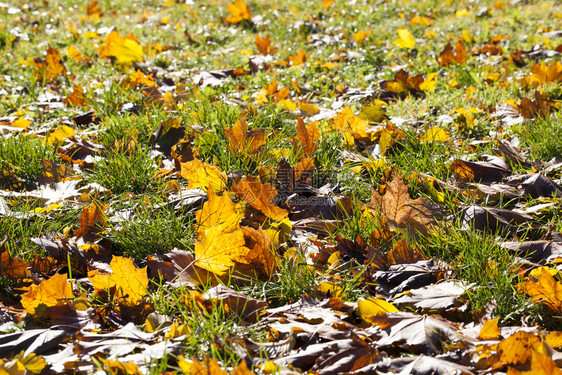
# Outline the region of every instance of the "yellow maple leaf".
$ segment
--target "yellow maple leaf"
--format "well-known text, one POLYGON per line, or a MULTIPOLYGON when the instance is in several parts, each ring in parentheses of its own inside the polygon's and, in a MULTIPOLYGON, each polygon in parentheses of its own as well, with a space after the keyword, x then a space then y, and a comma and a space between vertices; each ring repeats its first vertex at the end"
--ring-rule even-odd
POLYGON ((206 191, 210 188, 216 192, 223 191, 226 187, 226 183, 227 179, 226 174, 217 167, 204 163, 198 159, 194 159, 194 160, 180 164, 181 168, 181 176, 189 181, 189 189, 201 188, 206 191))
POLYGON ((66 125, 62 125, 61 127, 49 133, 48 134, 45 138, 43 142, 43 144, 53 144, 61 141, 67 138, 71 137, 75 135, 75 131, 73 128, 66 125))
POLYGON ((366 39, 370 36, 370 32, 362 30, 360 30, 353 35, 354 41, 358 44, 360 44, 366 39))
POLYGON ((98 49, 101 58, 114 57, 117 64, 128 65, 136 61, 143 61, 143 48, 135 37, 131 33, 125 37, 114 31, 107 36, 105 41, 98 49))
POLYGON ((399 47, 409 49, 415 48, 414 47, 416 43, 415 39, 412 33, 408 30, 404 28, 399 28, 397 32, 398 34, 398 38, 395 42, 399 47))
POLYGON ((367 137, 366 128, 367 130, 368 121, 360 118, 354 115, 350 107, 346 107, 341 110, 339 114, 334 117, 331 128, 339 130, 341 134, 345 136, 347 133, 355 138, 363 138, 367 137))
POLYGON ((420 142, 423 143, 442 142, 446 141, 450 139, 450 133, 448 130, 440 128, 441 127, 434 127, 429 129, 428 129, 425 135, 420 138, 420 142))
POLYGON ((485 321, 482 328, 479 333, 478 338, 485 340, 492 339, 497 339, 501 336, 501 331, 499 327, 498 326, 499 317, 497 318, 485 321))
POLYGON ((32 285, 27 293, 23 294, 21 300, 22 305, 28 313, 33 314, 36 312, 36 308, 40 305, 51 306, 63 305, 73 298, 72 287, 70 283, 68 283, 66 274, 58 274, 42 282, 38 285, 32 285))
POLYGON ((127 305, 133 306, 138 304, 142 299, 146 293, 148 285, 147 268, 145 267, 140 269, 135 266, 131 258, 117 256, 113 256, 112 260, 110 264, 112 272, 109 274, 103 274, 97 271, 89 272, 88 275, 92 284, 96 290, 107 290, 115 287, 115 296, 118 302, 122 302, 127 305))
POLYGON ((235 0, 234 4, 227 4, 226 10, 232 15, 225 18, 226 23, 238 24, 243 20, 251 20, 251 13, 248 6, 244 1, 240 0, 235 0))
POLYGON ((420 84, 419 88, 424 91, 434 92, 437 81, 438 72, 434 72, 432 73, 428 73, 427 78, 424 82, 420 84))
POLYGON ((398 312, 398 309, 392 304, 382 299, 378 298, 369 298, 358 301, 357 305, 357 309, 360 316, 365 319, 373 315, 384 314, 391 312, 398 312))
POLYGON ((240 229, 232 232, 224 232, 222 226, 216 226, 211 228, 207 229, 201 240, 195 244, 194 252, 196 257, 196 265, 219 276, 224 275, 230 267, 234 266, 235 262, 243 263, 247 263, 246 256, 250 250, 245 245, 244 233, 240 229))
POLYGON ((207 193, 208 197, 208 201, 203 205, 202 209, 196 212, 196 220, 199 225, 198 232, 200 236, 204 235, 207 229, 216 226, 221 226, 224 232, 228 233, 239 229, 239 223, 243 216, 243 213, 236 212, 236 205, 233 203, 228 194, 225 193, 221 196, 216 195, 211 188, 207 193))
POLYGON ((30 126, 29 125, 33 123, 33 121, 31 120, 29 120, 24 117, 20 117, 16 119, 16 120, 9 124, 10 126, 15 127, 26 129, 30 126))

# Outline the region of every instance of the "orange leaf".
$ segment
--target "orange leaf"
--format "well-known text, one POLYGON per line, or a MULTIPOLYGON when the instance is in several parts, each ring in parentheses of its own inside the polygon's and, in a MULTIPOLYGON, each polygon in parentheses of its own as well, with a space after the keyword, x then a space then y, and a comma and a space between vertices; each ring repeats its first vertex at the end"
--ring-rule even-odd
POLYGON ((532 350, 532 354, 530 367, 530 371, 519 371, 511 367, 508 368, 507 375, 558 375, 562 374, 562 370, 560 370, 552 358, 547 355, 543 354, 536 350, 532 350))
POLYGON ((301 117, 298 117, 297 122, 297 134, 293 141, 294 147, 300 146, 305 154, 310 156, 317 150, 318 144, 317 142, 320 137, 320 133, 317 122, 313 122, 306 125, 301 117))
POLYGON ((532 333, 521 331, 519 331, 501 341, 498 345, 497 350, 499 361, 498 365, 503 364, 513 365, 526 364, 531 358, 533 349, 544 352, 544 346, 542 343, 540 338, 532 333))
POLYGON ((229 150, 234 153, 249 152, 253 152, 258 151, 260 147, 266 143, 266 138, 265 129, 255 129, 248 131, 248 125, 245 119, 238 119, 231 129, 225 128, 225 133, 229 143, 229 150))
POLYGON ((38 306, 42 304, 48 307, 53 306, 63 305, 73 298, 72 288, 71 284, 67 282, 67 274, 56 274, 56 275, 42 282, 38 285, 32 285, 27 293, 23 294, 21 300, 22 305, 27 312, 31 314, 35 313, 38 306))
POLYGON ((450 42, 445 46, 443 50, 439 55, 438 61, 440 66, 444 66, 445 67, 456 63, 461 64, 467 61, 469 57, 467 54, 467 50, 462 41, 458 40, 456 44, 454 50, 450 42))
POLYGON ((8 276, 12 278, 24 278, 29 277, 30 273, 28 269, 27 269, 31 264, 22 260, 18 258, 11 257, 8 251, 2 251, 0 255, 0 275, 4 276, 8 276))
POLYGON ((112 273, 108 274, 104 274, 97 272, 89 272, 88 275, 93 285, 96 290, 103 290, 115 288, 115 296, 117 300, 131 306, 137 305, 142 299, 146 293, 148 285, 147 268, 145 267, 140 269, 135 266, 132 259, 118 256, 113 256, 112 260, 110 264, 112 273))
POLYGON ((413 247, 407 242, 402 239, 395 243, 393 249, 387 253, 387 263, 391 265, 396 264, 408 264, 415 263, 420 260, 424 260, 426 259, 415 246, 413 247))
POLYGON ((72 94, 63 99, 63 102, 68 105, 73 106, 83 106, 87 103, 83 88, 80 86, 74 85, 72 94))
POLYGON ((485 340, 497 339, 501 336, 501 331, 499 327, 498 326, 499 317, 497 318, 485 321, 482 328, 479 333, 478 338, 485 340))
POLYGON ((243 20, 251 20, 251 14, 250 10, 245 2, 241 0, 235 0, 234 4, 227 4, 226 10, 232 15, 225 18, 226 23, 238 24, 243 20))
POLYGON ((61 75, 66 75, 66 69, 63 64, 60 56, 58 50, 49 46, 47 52, 46 59, 35 59, 34 63, 33 63, 38 70, 35 72, 35 76, 38 80, 45 79, 49 81, 61 75))
POLYGON ((258 35, 256 35, 255 42, 256 45, 259 51, 262 55, 267 55, 275 53, 277 50, 277 48, 271 45, 271 40, 269 35, 268 35, 263 39, 258 35))
POLYGON ((80 221, 80 228, 74 231, 74 235, 77 237, 81 237, 85 234, 94 230, 95 225, 98 224, 103 225, 105 222, 105 217, 104 212, 108 207, 108 205, 94 202, 87 206, 84 206, 81 214, 79 219, 80 221))
POLYGON ((545 342, 550 346, 553 348, 562 348, 562 331, 552 331, 554 332, 549 332, 545 337, 545 342))
POLYGON ((198 361, 196 357, 194 357, 190 369, 190 375, 227 375, 228 373, 222 369, 216 359, 212 359, 206 358, 201 362, 198 361))
POLYGON ((435 218, 440 216, 439 210, 438 206, 433 204, 426 198, 419 198, 415 200, 410 199, 407 186, 404 183, 401 177, 397 175, 392 181, 386 185, 386 190, 384 196, 382 196, 372 188, 371 202, 367 206, 376 212, 379 212, 389 220, 395 227, 409 227, 422 233, 428 233, 428 229, 436 225, 437 223, 435 218))
POLYGON ((289 215, 287 211, 278 207, 273 204, 274 199, 277 194, 277 190, 268 183, 262 184, 258 178, 248 176, 243 179, 236 181, 231 190, 247 202, 254 208, 261 211, 268 217, 274 221, 280 221, 289 215))
POLYGON ((562 312, 562 283, 555 280, 548 270, 544 268, 540 268, 538 278, 531 277, 529 280, 523 283, 522 288, 532 299, 534 302, 543 304, 553 311, 558 313, 562 312))
POLYGON ((244 235, 245 241, 245 246, 250 250, 246 256, 247 263, 251 265, 254 272, 267 278, 271 276, 277 265, 277 261, 274 250, 273 250, 271 241, 265 232, 261 228, 255 229, 248 227, 242 227, 241 229, 244 235))

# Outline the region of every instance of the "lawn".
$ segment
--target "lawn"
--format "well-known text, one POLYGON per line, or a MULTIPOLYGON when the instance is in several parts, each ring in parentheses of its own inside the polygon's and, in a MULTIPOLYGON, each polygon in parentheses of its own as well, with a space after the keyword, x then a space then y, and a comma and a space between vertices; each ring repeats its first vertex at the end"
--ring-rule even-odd
POLYGON ((555 1, 324 0, 320 1, 238 0, 60 1, 0 3, 0 363, 0 373, 94 373, 278 374, 456 373, 559 374, 562 362, 562 6, 555 1))

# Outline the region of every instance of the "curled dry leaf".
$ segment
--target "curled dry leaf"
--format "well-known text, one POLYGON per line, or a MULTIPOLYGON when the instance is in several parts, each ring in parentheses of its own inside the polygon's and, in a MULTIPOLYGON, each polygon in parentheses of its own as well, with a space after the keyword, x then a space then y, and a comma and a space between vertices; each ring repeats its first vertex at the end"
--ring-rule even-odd
POLYGON ((77 237, 83 236, 87 233, 94 231, 96 225, 105 225, 105 216, 104 212, 108 207, 108 205, 94 202, 89 205, 83 207, 82 212, 79 219, 80 221, 80 228, 74 231, 74 235, 77 237))
POLYGON ((427 316, 403 312, 397 312, 380 315, 374 315, 367 319, 373 324, 377 325, 388 334, 377 342, 379 347, 384 347, 397 346, 412 353, 436 354, 443 352, 443 343, 446 341, 454 342, 459 340, 458 328, 457 325, 437 315, 427 316))

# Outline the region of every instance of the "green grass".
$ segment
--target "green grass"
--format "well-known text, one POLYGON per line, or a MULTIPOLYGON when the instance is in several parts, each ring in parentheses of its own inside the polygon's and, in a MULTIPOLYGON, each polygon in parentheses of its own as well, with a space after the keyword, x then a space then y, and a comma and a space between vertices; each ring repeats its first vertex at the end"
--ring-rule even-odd
POLYGON ((191 242, 194 238, 193 219, 178 212, 169 209, 165 206, 161 208, 151 207, 141 200, 134 210, 131 218, 122 220, 106 229, 105 236, 114 244, 114 252, 119 255, 131 257, 140 264, 144 264, 149 255, 158 254, 162 255, 177 247, 185 250, 193 248, 191 242))
POLYGON ((40 139, 22 135, 18 137, 12 137, 0 138, 0 170, 4 174, 0 176, 0 189, 8 189, 14 185, 20 185, 16 180, 21 180, 21 187, 26 188, 31 190, 36 186, 37 178, 45 171, 41 163, 44 160, 57 160, 56 152, 54 147, 43 145, 40 139))
POLYGON ((554 158, 562 158, 562 134, 560 131, 560 123, 562 119, 562 115, 558 112, 546 118, 539 118, 527 123, 521 125, 518 134, 520 137, 523 145, 529 149, 531 157, 545 161, 548 161, 554 158))
POLYGON ((157 161, 151 155, 149 150, 138 147, 128 152, 124 151, 116 152, 98 160, 91 171, 87 175, 88 181, 97 183, 117 194, 129 192, 134 193, 142 193, 156 186, 159 182, 154 180, 154 175, 158 168, 157 161))

